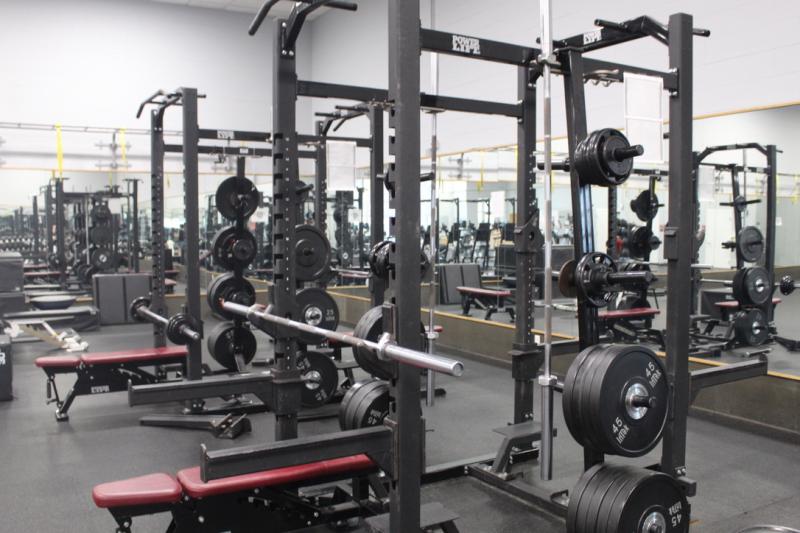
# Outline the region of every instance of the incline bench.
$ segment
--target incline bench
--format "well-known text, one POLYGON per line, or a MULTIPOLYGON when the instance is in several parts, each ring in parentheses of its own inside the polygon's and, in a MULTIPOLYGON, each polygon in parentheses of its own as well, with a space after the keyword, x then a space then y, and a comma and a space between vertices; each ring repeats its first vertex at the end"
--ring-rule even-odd
MULTIPOLYGON (((117 533, 130 533, 133 517, 166 512, 172 513, 172 519, 167 531, 171 533, 198 532, 279 530, 283 531, 294 530, 360 516, 362 502, 354 501, 358 495, 346 499, 340 491, 338 501, 316 498, 306 499, 291 490, 352 478, 369 476, 378 472, 377 465, 366 455, 361 454, 202 482, 199 466, 178 471, 176 478, 164 473, 159 473, 98 485, 92 490, 92 497, 97 507, 109 510, 118 525, 117 533)), ((385 492, 377 479, 371 479, 373 490, 385 492)))
POLYGON ((185 373, 187 352, 186 347, 162 347, 128 350, 124 351, 48 356, 38 357, 35 361, 36 366, 43 369, 47 376, 47 403, 55 402, 57 406, 55 416, 58 421, 68 421, 68 411, 76 396, 127 391, 129 382, 135 385, 159 383, 169 380, 169 371, 185 373), (76 374, 76 381, 63 400, 59 396, 55 380, 57 374, 76 374))

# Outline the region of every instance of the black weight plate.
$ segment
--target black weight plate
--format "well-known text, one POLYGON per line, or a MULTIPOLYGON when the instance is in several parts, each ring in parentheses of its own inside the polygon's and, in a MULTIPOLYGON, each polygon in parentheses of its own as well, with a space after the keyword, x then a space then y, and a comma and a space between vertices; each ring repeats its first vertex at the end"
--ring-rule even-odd
POLYGON ((96 245, 106 245, 111 243, 113 239, 113 229, 109 226, 101 226, 92 227, 89 231, 89 236, 90 242, 96 245))
POLYGON ((562 296, 569 298, 573 298, 577 296, 577 288, 575 282, 575 274, 576 260, 570 259, 563 264, 560 270, 558 280, 558 288, 562 296))
POLYGON ((588 304, 598 308, 607 306, 614 294, 603 284, 596 283, 595 278, 597 271, 603 271, 610 273, 614 273, 617 269, 616 264, 612 258, 606 254, 599 252, 591 252, 584 255, 578 262, 575 268, 575 284, 580 295, 585 299, 588 304))
MULTIPOLYGON (((316 287, 310 287, 297 291, 295 299, 298 312, 297 320, 313 326, 332 331, 337 329, 339 322, 339 313, 338 306, 331 296, 323 289, 316 287)), ((320 336, 298 331, 296 335, 300 342, 311 345, 324 343, 325 338, 320 336)))
POLYGON ((345 419, 346 429, 355 429, 358 418, 358 415, 362 405, 374 390, 379 389, 384 382, 384 380, 374 379, 367 382, 356 391, 349 403, 348 412, 345 419))
POLYGON ((117 259, 116 254, 110 249, 102 247, 98 247, 91 252, 90 259, 91 264, 100 271, 109 270, 116 267, 117 259))
POLYGON ((642 222, 648 222, 654 219, 658 212, 658 197, 654 193, 652 197, 649 189, 648 189, 641 192, 635 199, 630 202, 631 209, 642 222))
POLYGON ((213 279, 209 285, 207 291, 207 302, 211 310, 218 316, 227 320, 231 320, 237 316, 224 310, 220 304, 220 300, 232 301, 246 306, 250 306, 254 304, 256 299, 255 290, 251 283, 245 279, 237 279, 233 273, 227 273, 213 279))
MULTIPOLYGON (((90 215, 91 219, 96 222, 107 222, 111 220, 112 214, 108 205, 103 203, 95 205, 91 210, 90 215)), ((81 219, 81 224, 83 221, 81 219)))
POLYGON ((652 231, 645 226, 641 226, 635 228, 628 238, 628 248, 632 257, 640 259, 644 258, 650 253, 658 249, 661 243, 660 239, 654 235, 652 231))
POLYGON ((606 349, 606 365, 598 365, 591 389, 592 403, 593 439, 597 445, 597 449, 605 453, 630 457, 638 457, 644 455, 657 445, 661 437, 667 416, 669 392, 663 363, 650 348, 642 346, 613 345, 606 349), (628 403, 631 394, 635 394, 638 389, 642 395, 655 398, 655 406, 648 408, 635 408, 628 403))
POLYGON ((759 266, 742 268, 736 273, 733 279, 732 290, 734 298, 742 305, 762 305, 772 298, 773 286, 772 281, 768 271, 764 268, 759 266))
MULTIPOLYGON (((376 377, 383 379, 391 379, 394 374, 395 362, 379 360, 377 354, 366 348, 353 348, 354 359, 364 371, 376 377)), ((380 337, 383 333, 383 324, 382 320, 383 312, 381 306, 376 306, 367 311, 359 320, 354 329, 354 336, 366 340, 377 342, 380 337)))
POLYGON ((375 389, 379 387, 382 382, 380 379, 373 378, 372 380, 364 384, 353 396, 345 422, 348 430, 354 429, 361 404, 367 396, 375 389))
POLYGON ((611 519, 606 530, 615 533, 638 531, 660 531, 664 533, 684 533, 689 531, 690 509, 684 492, 673 478, 664 473, 638 468, 626 467, 627 473, 619 479, 617 483, 624 483, 625 487, 620 491, 615 500, 610 515, 611 519), (660 528, 655 527, 656 522, 660 528))
POLYGON ((313 226, 307 225, 298 225, 295 230, 295 273, 298 281, 313 281, 322 277, 329 268, 331 257, 331 247, 327 238, 321 230, 313 226))
POLYGON ((338 414, 339 425, 341 430, 346 430, 348 427, 348 419, 350 415, 351 404, 356 393, 362 386, 373 381, 377 381, 377 378, 369 378, 364 380, 360 380, 354 383, 345 393, 340 403, 338 414))
POLYGON ((257 349, 257 341, 252 331, 247 327, 242 326, 238 327, 232 322, 223 322, 216 325, 212 330, 207 339, 207 347, 212 358, 225 368, 231 371, 239 371, 235 355, 240 355, 245 365, 249 364, 255 356, 257 349))
POLYGON ((605 172, 606 186, 615 186, 624 182, 629 176, 633 168, 634 158, 627 158, 620 161, 614 156, 617 150, 630 148, 630 144, 625 136, 617 130, 611 129, 602 130, 600 139, 602 156, 600 160, 605 172))
POLYGON ((390 388, 388 383, 384 381, 379 381, 377 385, 367 394, 364 395, 364 399, 360 402, 359 407, 353 422, 354 426, 353 429, 360 429, 382 425, 389 412, 389 402, 390 388))
POLYGON ((242 177, 232 176, 221 182, 216 191, 215 197, 216 207, 222 216, 227 219, 233 221, 250 217, 255 212, 259 205, 262 197, 253 182, 246 178, 242 177))
POLYGON ((305 351, 298 354, 296 366, 300 371, 304 380, 301 398, 302 405, 307 408, 314 408, 327 404, 335 393, 338 386, 338 370, 334 361, 328 355, 313 351, 305 351))
POLYGON ((738 312, 733 317, 734 333, 735 337, 739 342, 748 346, 760 346, 769 340, 769 326, 766 315, 761 309, 756 308, 738 312))
POLYGON ((66 309, 75 303, 77 297, 73 296, 42 296, 31 298, 30 301, 31 305, 37 309, 42 310, 61 310, 66 309))
POLYGON ((233 226, 222 228, 213 236, 211 250, 215 264, 227 270, 245 269, 254 259, 257 252, 257 244, 255 236, 250 232, 244 229, 240 230, 233 226))
POLYGON ((739 231, 736 240, 737 248, 743 260, 747 262, 756 262, 760 260, 764 252, 764 238, 762 233, 756 226, 746 226, 739 231))
POLYGON ((584 509, 587 504, 588 499, 587 490, 590 486, 595 478, 606 466, 601 463, 590 468, 582 475, 575 486, 570 493, 566 519, 567 533, 583 533, 585 532, 578 528, 578 517, 584 513, 584 509))
POLYGON ((562 396, 562 408, 567 427, 574 439, 579 443, 583 443, 582 423, 580 419, 580 398, 581 385, 585 376, 584 372, 584 368, 589 361, 593 352, 598 348, 598 344, 582 350, 573 361, 568 370, 564 380, 564 386, 562 396))
POLYGON ((599 469, 597 473, 592 480, 587 486, 583 494, 581 509, 578 514, 576 526, 579 531, 587 531, 594 527, 596 522, 599 511, 599 506, 610 487, 609 480, 610 482, 608 469, 599 469))

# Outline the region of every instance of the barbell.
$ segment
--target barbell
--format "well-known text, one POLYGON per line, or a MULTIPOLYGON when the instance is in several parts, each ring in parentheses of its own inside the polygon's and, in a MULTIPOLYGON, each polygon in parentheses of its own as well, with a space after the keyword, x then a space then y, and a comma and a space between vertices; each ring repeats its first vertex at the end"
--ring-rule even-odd
POLYGON ((349 334, 328 330, 272 314, 269 308, 258 304, 247 306, 223 300, 220 307, 232 314, 245 317, 255 326, 263 331, 270 329, 267 324, 272 324, 296 331, 322 337, 342 344, 346 344, 360 350, 367 349, 374 353, 381 359, 387 361, 392 360, 422 369, 427 369, 457 377, 462 376, 464 367, 462 362, 452 359, 407 348, 397 345, 390 334, 384 333, 377 342, 366 340, 349 334))
POLYGON ((201 340, 202 336, 198 331, 199 327, 196 320, 188 314, 184 313, 179 313, 173 316, 168 319, 156 313, 150 309, 150 299, 144 295, 133 300, 130 305, 129 310, 130 316, 135 320, 141 322, 148 322, 161 325, 165 327, 167 336, 170 341, 176 344, 187 344, 192 341, 197 341, 201 340))

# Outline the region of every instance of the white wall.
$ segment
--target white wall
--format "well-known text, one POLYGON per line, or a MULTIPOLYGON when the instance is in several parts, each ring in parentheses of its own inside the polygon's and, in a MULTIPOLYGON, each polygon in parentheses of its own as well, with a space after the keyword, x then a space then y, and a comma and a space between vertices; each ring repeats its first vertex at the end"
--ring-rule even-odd
MULTIPOLYGON (((695 15, 695 26, 711 29, 713 35, 709 39, 695 38, 695 115, 757 105, 796 100, 800 71, 792 65, 800 55, 800 44, 793 36, 800 9, 800 3, 790 0, 776 0, 768 6, 744 0, 648 0, 623 0, 601 3, 590 0, 553 1, 554 37, 568 36, 592 29, 595 17, 619 21, 645 14, 666 23, 669 14, 684 11, 695 15)), ((360 1, 357 13, 331 11, 313 22, 312 72, 314 80, 385 87, 387 80, 387 0, 360 1)), ((436 0, 436 29, 533 46, 538 35, 538 3, 534 0, 505 0, 499 3, 480 0, 436 0)), ((516 101, 515 74, 512 67, 442 55, 440 94, 511 102, 516 101)), ((515 132, 513 120, 446 112, 440 120, 440 144, 443 151, 515 142, 515 132)), ((620 85, 607 88, 587 86, 587 104, 590 128, 623 125, 623 95, 620 85)), ((601 52, 598 57, 659 69, 667 68, 666 48, 653 40, 642 40, 601 52)), ((554 94, 554 130, 556 135, 565 133, 562 90, 557 79, 554 94)), ((423 91, 429 89, 426 53, 421 74, 423 91)), ((423 0, 421 11, 423 25, 428 26, 429 0, 423 0)), ((330 103, 315 103, 315 108, 330 108, 330 103)))
MULTIPOLYGON (((149 128, 148 114, 136 121, 135 114, 139 102, 159 88, 171 90, 181 86, 196 87, 208 97, 199 104, 200 127, 265 131, 271 130, 272 58, 272 29, 275 21, 268 20, 255 37, 248 36, 246 30, 253 15, 137 0, 1 0, 0 5, 0 61, 4 74, 0 86, 0 121, 53 124, 104 126, 118 128, 149 128)), ((0 204, 17 205, 27 202, 36 185, 49 177, 47 170, 55 167, 55 133, 1 129, 0 136, 6 141, 0 148, 0 179, 5 190, 0 204), (38 172, 15 170, 23 167, 46 169, 38 172)), ((109 134, 64 133, 65 169, 94 169, 109 162, 108 149, 95 147, 95 143, 111 141, 109 134)), ((149 137, 128 134, 130 168, 144 179, 149 171, 149 137)), ((300 73, 311 70, 305 35, 301 40, 298 66, 300 73)), ((166 129, 180 129, 180 110, 176 108, 167 113, 166 129)), ((302 102, 298 110, 300 124, 311 124, 310 107, 302 102)), ((248 171, 270 171, 272 162, 264 160, 248 164, 248 171)), ((179 157, 168 158, 167 171, 178 171, 181 167, 179 157)), ((110 182, 107 171, 96 176, 99 187, 110 182)), ((92 178, 81 178, 81 186, 91 186, 92 178)), ((207 159, 200 169, 210 170, 207 159)))

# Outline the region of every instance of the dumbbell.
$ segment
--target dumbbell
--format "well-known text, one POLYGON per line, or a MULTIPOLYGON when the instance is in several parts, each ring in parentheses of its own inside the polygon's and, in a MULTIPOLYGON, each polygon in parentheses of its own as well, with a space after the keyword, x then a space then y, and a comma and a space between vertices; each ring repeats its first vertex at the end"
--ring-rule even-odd
POLYGON ((198 341, 203 337, 198 331, 199 325, 195 319, 186 313, 179 313, 173 316, 168 319, 156 313, 150 309, 151 300, 147 297, 143 296, 135 299, 131 302, 129 309, 130 316, 135 320, 139 322, 148 322, 161 325, 165 327, 167 336, 170 341, 176 344, 187 344, 192 341, 198 341))

